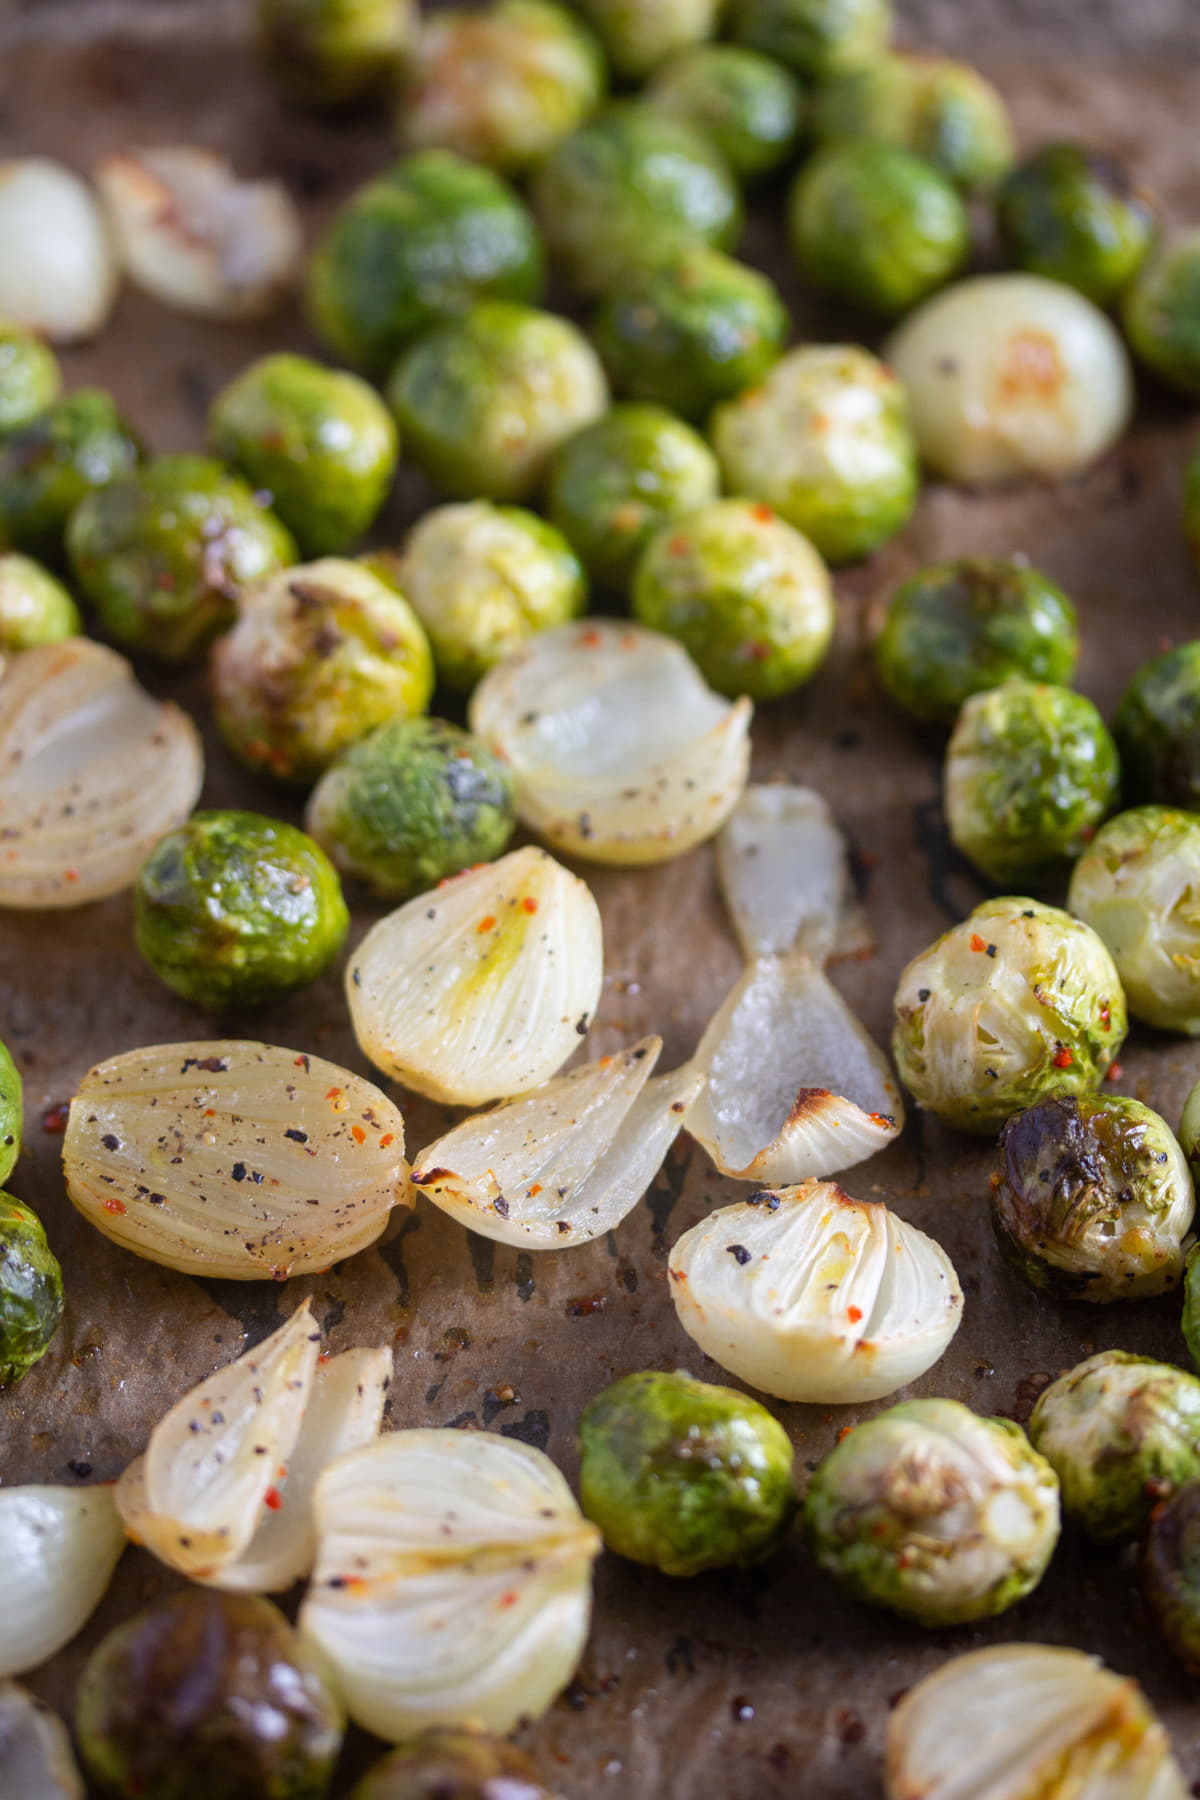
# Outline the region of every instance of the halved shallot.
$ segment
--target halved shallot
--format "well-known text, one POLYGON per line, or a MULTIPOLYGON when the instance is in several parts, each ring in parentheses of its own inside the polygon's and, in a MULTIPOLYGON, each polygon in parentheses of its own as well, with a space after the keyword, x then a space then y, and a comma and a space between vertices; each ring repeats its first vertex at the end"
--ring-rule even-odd
POLYGON ((38 1667, 74 1638, 101 1600, 126 1543, 111 1486, 70 1487, 50 1485, 0 1487, 0 1566, 3 1570, 4 1600, 0 1610, 0 1678, 38 1667))
POLYGON ((0 1769, 5 1781, 4 1793, 16 1800, 85 1800, 84 1784, 73 1755, 70 1736, 63 1722, 40 1700, 16 1682, 0 1682, 0 1769))
POLYGON ((748 786, 716 842, 717 868, 723 894, 746 958, 800 951, 822 964, 831 957, 857 954, 872 947, 872 937, 854 891, 845 838, 833 821, 826 801, 813 790, 781 781, 748 786))

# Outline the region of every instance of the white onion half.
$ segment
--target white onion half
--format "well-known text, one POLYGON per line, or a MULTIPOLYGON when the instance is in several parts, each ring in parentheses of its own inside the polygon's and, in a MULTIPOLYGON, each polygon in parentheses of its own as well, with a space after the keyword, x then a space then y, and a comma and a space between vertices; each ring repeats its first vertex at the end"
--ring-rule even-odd
POLYGON ((355 1034, 362 1050, 376 1066, 415 1091, 452 1104, 472 1105, 522 1093, 555 1075, 585 1034, 601 992, 603 973, 602 929, 597 903, 585 883, 537 847, 527 847, 453 878, 391 913, 372 928, 351 959, 347 972, 347 995, 355 1034))
POLYGON ((67 167, 45 158, 30 157, 0 162, 0 316, 62 343, 91 337, 102 329, 111 311, 117 292, 118 268, 101 210, 86 183, 67 167))
POLYGON ((600 1534, 583 1517, 562 1475, 543 1452, 491 1433, 432 1429, 388 1433, 327 1469, 316 1490, 319 1558, 298 1625, 329 1662, 352 1719, 385 1740, 399 1741, 428 1725, 475 1721, 505 1734, 523 1718, 538 1718, 572 1677, 586 1638, 591 1610, 591 1566, 600 1548, 600 1534))
POLYGON ((0 1488, 0 1567, 3 1571, 4 1596, 0 1611, 0 1677, 17 1674, 41 1665, 79 1633, 105 1592, 125 1543, 111 1485, 76 1488, 37 1485, 0 1488))
POLYGON ((597 1238, 620 1223, 649 1187, 704 1081, 702 1074, 687 1066, 659 1079, 649 1080, 663 1046, 660 1038, 650 1037, 630 1049, 581 1067, 487 1113, 469 1118, 422 1152, 414 1168, 413 1185, 446 1212, 483 1236, 529 1249, 562 1249, 597 1238))
POLYGON ((204 779, 200 737, 188 716, 172 703, 156 701, 140 687, 127 660, 84 637, 32 648, 9 661, 0 680, 0 906, 19 908, 71 907, 102 898, 132 884, 153 843, 189 816, 204 779))
POLYGON ((473 694, 470 711, 471 727, 516 773, 520 817, 552 845, 586 859, 618 865, 651 864, 674 857, 713 835, 728 817, 744 787, 748 770, 751 703, 744 697, 732 704, 710 690, 682 646, 665 636, 631 624, 598 618, 536 634, 526 645, 489 671, 473 694))
POLYGON ((68 1731, 60 1719, 44 1703, 14 1681, 0 1682, 0 1791, 10 1800, 85 1800, 84 1783, 75 1762, 68 1731))
POLYGON ((845 842, 823 798, 812 789, 785 783, 749 785, 716 842, 716 860, 722 891, 746 958, 800 951, 822 964, 832 956, 857 954, 872 947, 872 937, 855 896, 845 842))
POLYGON ((951 1262, 936 1242, 877 1203, 855 1201, 834 1183, 808 1182, 795 1187, 762 1191, 745 1202, 718 1210, 683 1235, 672 1250, 669 1267, 671 1292, 682 1326, 708 1356, 761 1391, 786 1400, 834 1404, 863 1402, 889 1396, 928 1370, 943 1354, 961 1323, 963 1295, 951 1262))

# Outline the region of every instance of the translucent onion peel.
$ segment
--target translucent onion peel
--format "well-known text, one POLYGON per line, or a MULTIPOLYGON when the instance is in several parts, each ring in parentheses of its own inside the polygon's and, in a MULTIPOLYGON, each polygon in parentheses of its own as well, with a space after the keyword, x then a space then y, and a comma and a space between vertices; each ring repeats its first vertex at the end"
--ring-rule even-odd
POLYGON ((399 1741, 428 1725, 475 1722, 502 1734, 543 1713, 573 1674, 587 1634, 591 1607, 591 1565, 600 1548, 600 1533, 583 1518, 562 1475, 542 1452, 496 1434, 445 1429, 391 1432, 327 1469, 316 1490, 319 1559, 298 1625, 331 1664, 351 1718, 388 1741, 399 1741))
POLYGON ((13 1800, 85 1800, 85 1786, 74 1760, 69 1734, 61 1720, 42 1702, 16 1682, 7 1681, 0 1684, 0 1772, 4 1780, 3 1792, 13 1800))
POLYGON ((746 958, 803 951, 820 964, 833 956, 858 954, 872 947, 873 940, 854 892, 845 841, 822 797, 811 789, 780 782, 748 786, 716 842, 717 869, 724 897, 746 958))
POLYGON ((593 619, 539 634, 485 676, 472 697, 471 728, 515 770, 522 820, 554 846, 586 859, 618 865, 651 864, 671 858, 712 836, 729 816, 745 785, 749 761, 750 700, 727 701, 710 690, 682 646, 661 634, 613 620, 593 619))
POLYGON ((0 1677, 16 1674, 39 1666, 75 1637, 103 1597, 125 1542, 111 1487, 16 1486, 0 1488, 0 1565, 4 1569, 5 1596, 0 1615, 0 1677))
POLYGON ((395 1204, 412 1204, 404 1155, 404 1124, 398 1109, 374 1085, 323 1059, 256 1042, 223 1040, 156 1046, 112 1058, 89 1071, 72 1102, 62 1151, 67 1191, 75 1206, 106 1236, 149 1260, 189 1273, 241 1280, 276 1279, 324 1270, 377 1240, 395 1204))
POLYGON ((649 1187, 703 1083, 703 1076, 689 1067, 649 1080, 662 1048, 661 1038, 649 1037, 630 1049, 581 1067, 487 1113, 469 1118, 419 1155, 412 1184, 445 1211, 480 1234, 525 1248, 565 1248, 597 1238, 620 1223, 649 1187))
POLYGON ((110 895, 131 884, 154 842, 189 816, 204 781, 200 738, 190 718, 172 703, 153 700, 138 684, 127 661, 102 645, 78 637, 28 650, 4 665, 0 689, 0 906, 23 908, 72 907, 110 895))
POLYGON ((797 1186, 760 1192, 747 1201, 716 1211, 681 1237, 669 1257, 670 1288, 681 1324, 697 1344, 721 1366, 764 1392, 786 1400, 836 1404, 868 1401, 890 1395, 929 1369, 944 1353, 961 1322, 963 1296, 954 1268, 939 1244, 879 1204, 854 1200, 834 1183, 808 1182, 797 1186))

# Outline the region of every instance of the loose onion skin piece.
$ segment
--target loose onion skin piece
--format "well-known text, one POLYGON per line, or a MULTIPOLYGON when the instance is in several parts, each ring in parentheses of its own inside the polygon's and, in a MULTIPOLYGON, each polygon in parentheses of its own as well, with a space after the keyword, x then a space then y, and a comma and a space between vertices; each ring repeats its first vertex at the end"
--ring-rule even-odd
POLYGON ((30 1485, 0 1488, 0 1561, 4 1566, 5 1598, 0 1614, 0 1678, 40 1666, 76 1636, 101 1600, 125 1544, 111 1486, 74 1487, 30 1485))
POLYGON ((825 799, 810 788, 783 782, 749 785, 716 841, 717 870, 723 896, 746 959, 802 951, 821 965, 834 958, 861 954, 873 948, 873 938, 854 892, 845 838, 835 824, 825 799))

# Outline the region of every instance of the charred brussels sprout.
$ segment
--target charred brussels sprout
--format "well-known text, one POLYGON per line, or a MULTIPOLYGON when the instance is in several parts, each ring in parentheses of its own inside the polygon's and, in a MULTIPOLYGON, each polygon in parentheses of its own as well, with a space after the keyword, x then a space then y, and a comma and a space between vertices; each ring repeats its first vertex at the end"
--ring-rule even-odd
POLYGON ((891 0, 732 0, 726 29, 736 41, 779 61, 806 80, 820 83, 841 72, 874 60, 886 48, 892 29, 891 0))
POLYGON ((1126 333, 1136 356, 1166 384, 1192 397, 1200 396, 1200 231, 1163 244, 1143 265, 1124 295, 1122 313, 1126 333))
POLYGON ((817 98, 815 122, 818 137, 831 142, 874 141, 907 149, 931 163, 960 188, 969 192, 992 188, 1011 167, 1014 141, 1006 107, 997 90, 970 66, 938 57, 891 53, 830 81, 817 98))
POLYGON ((336 355, 378 377, 386 374, 398 355, 420 334, 488 297, 529 303, 540 296, 543 277, 541 247, 532 217, 512 189, 494 173, 446 151, 431 151, 407 157, 357 191, 337 215, 310 262, 308 306, 320 337, 336 355))
POLYGON ((311 106, 343 108, 391 89, 397 77, 401 55, 411 40, 415 15, 415 0, 257 0, 259 36, 270 73, 286 93, 311 106))
POLYGON ((723 0, 574 0, 578 8, 596 29, 614 66, 623 76, 638 82, 675 53, 714 36, 723 0))
POLYGON ((850 1430, 817 1468, 806 1495, 805 1522, 810 1548, 821 1567, 855 1597, 932 1627, 962 1624, 1003 1612, 1034 1590, 1048 1564, 1059 1535, 1059 1489, 1053 1468, 1031 1445, 1020 1427, 1006 1419, 980 1417, 953 1400, 920 1399, 899 1404, 850 1430))
POLYGON ((541 1784, 531 1760, 512 1743, 474 1727, 430 1727, 379 1761, 354 1789, 350 1800, 553 1800, 541 1784))
POLYGON ((274 511, 292 533, 303 556, 343 551, 371 525, 389 492, 397 456, 397 434, 391 415, 373 390, 356 376, 327 368, 305 357, 283 353, 260 358, 216 396, 210 415, 210 433, 216 452, 258 488, 269 491, 274 511))
POLYGON ((141 453, 138 441, 106 391, 82 388, 57 401, 28 424, 0 439, 0 548, 17 547, 54 564, 62 559, 64 534, 72 512, 86 495, 134 467, 141 453))
POLYGON ((1009 1262, 1034 1286, 1072 1298, 1102 1303, 1154 1295, 1178 1286, 1183 1266, 1182 1244, 1194 1214, 1193 1181, 1182 1150, 1163 1119, 1137 1100, 1118 1096, 1052 1095, 1009 1119, 1003 1128, 991 1198, 993 1225, 1009 1262))
POLYGON ((296 827, 248 811, 197 812, 182 826, 159 841, 141 869, 135 889, 135 940, 141 955, 170 989, 193 1004, 215 1012, 260 1004, 311 984, 331 965, 345 941, 349 920, 337 873, 321 848, 296 827))
POLYGON ((233 619, 242 585, 295 561, 296 548, 289 532, 242 478, 228 474, 216 460, 190 455, 170 455, 119 476, 81 502, 70 520, 67 541, 73 573, 92 604, 107 635, 120 647, 178 664, 198 655, 233 619))
POLYGON ((1008 1117, 1051 1094, 1084 1095, 1095 1091, 1123 1042, 1127 1026, 1124 996, 1112 959, 1098 934, 1064 912, 1031 899, 1008 897, 987 901, 906 966, 896 993, 893 1051, 901 1078, 918 1103, 952 1126, 981 1133, 994 1132, 1008 1117))
POLYGON ((1134 677, 1114 717, 1113 730, 1121 758, 1127 798, 1200 811, 1200 640, 1175 647, 1143 666, 1134 677))
POLYGON ((0 1041, 0 1184, 6 1181, 17 1161, 21 1150, 23 1130, 23 1085, 20 1074, 6 1046, 0 1041))
POLYGON ((792 1479, 793 1451, 787 1433, 764 1407, 740 1392, 694 1380, 684 1374, 646 1371, 619 1380, 589 1401, 580 1420, 580 1496, 583 1512, 601 1528, 607 1547, 632 1561, 649 1564, 669 1575, 690 1576, 711 1568, 753 1565, 772 1553, 782 1540, 797 1509, 792 1479))
POLYGON ((323 1800, 345 1728, 342 1713, 314 1657, 273 1604, 254 1596, 190 1587, 163 1599, 109 1633, 92 1653, 81 1678, 76 1707, 76 1735, 87 1771, 105 1790, 125 1800, 273 1800, 323 1800))
MULTIPOLYGON (((20 1381, 46 1352, 58 1328, 64 1308, 64 1292, 61 1268, 48 1245, 42 1224, 33 1211, 11 1195, 0 1192, 0 1389, 20 1381)), ((0 1084, 6 1079, 0 1069, 0 1084)))
POLYGON ((60 582, 38 563, 17 552, 0 553, 0 654, 14 653, 78 634, 82 628, 79 611, 70 595, 60 582))
POLYGON ((1200 1469, 1195 1469, 1191 1480, 1153 1508, 1143 1541, 1141 1562, 1142 1590, 1159 1629, 1171 1650, 1193 1674, 1200 1669, 1200 1469))
POLYGON ((27 424, 50 407, 59 395, 61 384, 60 368, 53 351, 32 332, 17 324, 0 319, 0 436, 27 424))
POLYGON ((1064 1510, 1096 1543, 1114 1543, 1139 1535, 1159 1499, 1200 1475, 1200 1379, 1174 1366, 1111 1349, 1088 1358, 1054 1382, 1039 1397, 1028 1425, 1033 1442, 1058 1473, 1064 1510))
POLYGON ((1123 166, 1112 157, 1071 143, 1045 145, 1006 178, 996 198, 998 223, 1012 259, 1018 267, 1074 286, 1099 306, 1108 306, 1120 295, 1149 253, 1156 231, 1156 213, 1149 199, 1133 186, 1123 166))
POLYGON ((736 45, 704 45, 683 52, 662 66, 644 97, 653 107, 692 126, 706 137, 740 179, 749 180, 775 169, 788 158, 796 146, 804 113, 804 93, 792 74, 770 58, 736 45))

